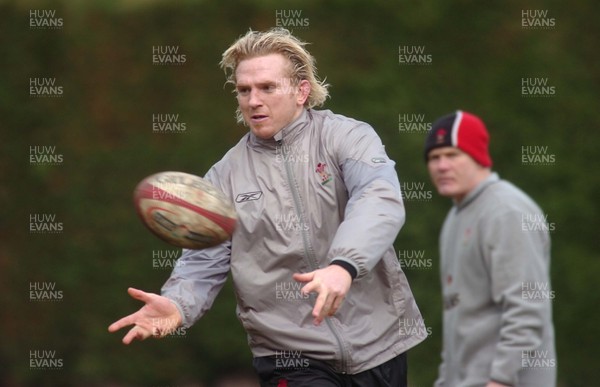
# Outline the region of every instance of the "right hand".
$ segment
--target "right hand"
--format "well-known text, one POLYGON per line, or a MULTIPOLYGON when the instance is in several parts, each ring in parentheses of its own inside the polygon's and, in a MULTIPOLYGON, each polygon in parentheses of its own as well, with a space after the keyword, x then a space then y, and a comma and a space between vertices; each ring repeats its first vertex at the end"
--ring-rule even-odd
POLYGON ((167 335, 172 332, 180 326, 182 322, 182 318, 177 307, 168 298, 155 294, 146 292, 129 287, 128 292, 130 296, 145 303, 145 304, 140 310, 121 319, 111 324, 108 328, 108 332, 114 332, 126 326, 135 325, 122 339, 123 344, 129 344, 134 340, 144 340, 151 336, 159 338, 167 335))

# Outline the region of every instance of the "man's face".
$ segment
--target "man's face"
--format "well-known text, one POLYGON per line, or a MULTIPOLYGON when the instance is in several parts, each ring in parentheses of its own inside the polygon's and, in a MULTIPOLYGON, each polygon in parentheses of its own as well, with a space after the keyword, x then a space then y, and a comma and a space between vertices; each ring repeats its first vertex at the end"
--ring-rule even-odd
POLYGON ((238 104, 243 117, 252 132, 258 137, 264 139, 270 139, 284 127, 300 116, 305 102, 310 90, 309 82, 305 80, 296 85, 292 84, 290 77, 290 68, 291 64, 287 58, 280 54, 271 54, 263 56, 241 60, 236 69, 236 88, 238 104))
POLYGON ((455 147, 443 147, 434 149, 429 152, 427 165, 430 176, 440 195, 451 198, 459 202, 484 179, 490 174, 489 169, 484 167, 479 164, 466 153, 455 147))

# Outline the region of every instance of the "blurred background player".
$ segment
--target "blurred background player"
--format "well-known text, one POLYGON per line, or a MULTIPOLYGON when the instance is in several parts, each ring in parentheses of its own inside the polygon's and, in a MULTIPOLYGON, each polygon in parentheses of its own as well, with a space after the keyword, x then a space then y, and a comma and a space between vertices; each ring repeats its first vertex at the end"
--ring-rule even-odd
POLYGON ((433 124, 425 144, 425 155, 430 176, 439 194, 453 200, 453 206, 447 216, 440 235, 441 281, 444 303, 442 361, 435 386, 495 386, 528 386, 551 387, 556 383, 556 359, 552 318, 552 294, 549 277, 550 251, 549 227, 541 210, 529 196, 491 171, 492 162, 488 150, 489 137, 486 127, 479 118, 467 112, 458 111, 440 118, 433 124))
POLYGON ((282 28, 265 32, 248 32, 224 52, 221 64, 235 90, 238 104, 237 119, 249 127, 249 132, 204 176, 233 200, 239 217, 238 226, 231 240, 216 247, 197 251, 185 250, 160 295, 129 289, 132 296, 146 303, 139 311, 112 324, 108 330, 114 331, 129 325, 136 325, 124 336, 124 342, 167 334, 181 324, 188 328, 208 310, 231 272, 238 303, 237 314, 247 333, 255 367, 263 386, 360 386, 407 386, 406 351, 426 338, 421 316, 392 244, 406 218, 393 161, 389 159, 377 134, 369 125, 331 112, 312 109, 323 104, 328 95, 327 85, 318 79, 314 59, 299 40, 282 28), (155 321, 168 322, 156 327, 155 321))

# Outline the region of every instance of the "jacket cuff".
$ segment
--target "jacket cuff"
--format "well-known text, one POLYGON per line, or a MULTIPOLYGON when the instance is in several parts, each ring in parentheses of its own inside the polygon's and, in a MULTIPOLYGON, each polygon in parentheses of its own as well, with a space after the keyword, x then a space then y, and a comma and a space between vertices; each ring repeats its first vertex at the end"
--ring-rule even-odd
POLYGON ((187 316, 184 309, 179 301, 180 301, 168 295, 162 295, 166 298, 174 305, 175 305, 179 312, 181 319, 181 326, 185 327, 186 328, 190 328, 192 324, 187 323, 188 319, 186 318, 187 316))
POLYGON ((336 265, 340 266, 346 270, 350 275, 353 281, 356 277, 357 277, 358 273, 357 269, 351 264, 349 262, 342 260, 338 259, 334 259, 330 264, 331 265, 336 265))

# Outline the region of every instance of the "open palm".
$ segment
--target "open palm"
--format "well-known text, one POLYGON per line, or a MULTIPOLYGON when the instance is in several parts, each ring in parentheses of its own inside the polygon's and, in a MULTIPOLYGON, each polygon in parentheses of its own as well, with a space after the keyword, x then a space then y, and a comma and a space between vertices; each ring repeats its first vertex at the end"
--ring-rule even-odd
POLYGON ((144 340, 150 336, 159 337, 163 337, 173 331, 180 325, 182 320, 179 311, 172 301, 165 297, 155 294, 146 292, 129 287, 128 292, 130 296, 145 303, 141 309, 134 313, 120 319, 112 324, 108 328, 109 332, 115 332, 126 326, 134 325, 124 337, 122 341, 125 344, 129 344, 134 340, 144 340))

